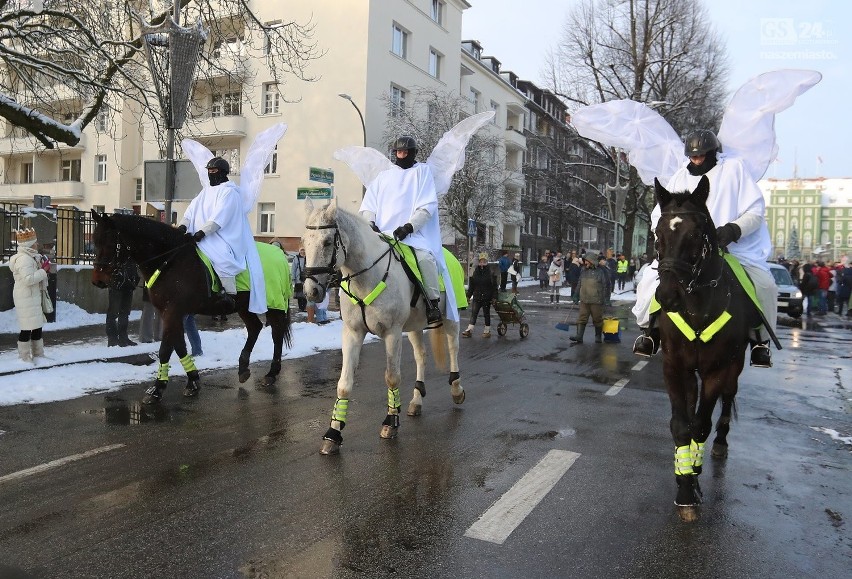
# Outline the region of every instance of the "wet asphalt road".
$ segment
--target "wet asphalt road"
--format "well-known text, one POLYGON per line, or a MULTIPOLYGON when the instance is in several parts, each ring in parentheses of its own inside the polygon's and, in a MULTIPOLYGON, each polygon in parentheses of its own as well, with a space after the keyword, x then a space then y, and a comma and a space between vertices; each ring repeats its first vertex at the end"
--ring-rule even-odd
MULTIPOLYGON (((0 477, 90 450, 123 445, 45 472, 0 483, 0 576, 59 577, 455 577, 844 577, 852 567, 852 445, 832 439, 826 428, 852 437, 852 325, 832 316, 803 328, 787 323, 778 330, 785 350, 775 353, 773 369, 746 369, 740 379, 739 418, 731 427, 729 459, 723 462, 707 459, 701 481, 705 501, 699 523, 681 524, 672 504, 675 492, 668 407, 659 356, 640 369, 630 350, 636 327, 629 323, 621 344, 595 345, 590 328, 583 346, 569 347, 568 334, 554 329, 567 310, 526 303, 531 335, 522 341, 513 327, 504 338, 481 339, 481 320, 473 339, 463 340, 460 366, 468 398, 461 407, 451 403, 445 375, 430 366, 423 417, 403 417, 398 439, 387 441, 377 437, 386 405, 381 343, 365 346, 340 457, 317 454, 334 400, 341 355, 332 352, 286 362, 275 389, 240 388, 234 371, 204 374, 201 397, 187 402, 181 398, 182 380, 173 378, 162 405, 154 410, 139 405, 144 386, 132 385, 121 392, 44 405, 0 407, 0 477), (465 537, 465 530, 554 448, 581 455, 502 545, 465 537), (619 380, 628 381, 616 395, 606 395, 619 380)), ((413 356, 403 344, 404 384, 414 384, 413 356)), ((258 379, 267 364, 252 366, 258 379)), ((403 407, 412 394, 403 387, 403 407)))

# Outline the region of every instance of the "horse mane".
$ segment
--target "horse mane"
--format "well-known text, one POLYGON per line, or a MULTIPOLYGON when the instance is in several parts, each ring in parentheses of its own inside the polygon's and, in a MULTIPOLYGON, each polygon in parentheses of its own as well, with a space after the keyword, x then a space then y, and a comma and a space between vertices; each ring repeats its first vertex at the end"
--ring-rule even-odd
POLYGON ((125 233, 130 237, 155 241, 159 241, 171 246, 177 245, 184 242, 183 234, 177 229, 167 224, 151 218, 139 215, 114 214, 108 217, 114 222, 116 227, 120 232, 125 233))

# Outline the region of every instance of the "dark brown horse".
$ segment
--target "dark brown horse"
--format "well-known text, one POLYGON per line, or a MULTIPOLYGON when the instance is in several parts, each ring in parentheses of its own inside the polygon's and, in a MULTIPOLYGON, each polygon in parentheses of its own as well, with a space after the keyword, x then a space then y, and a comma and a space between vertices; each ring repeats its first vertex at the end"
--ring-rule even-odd
POLYGON ((655 231, 657 239, 660 283, 655 295, 662 309, 659 319, 664 377, 672 408, 670 427, 675 444, 675 472, 678 489, 675 503, 683 521, 697 520, 701 494, 697 476, 701 473, 705 442, 711 433, 713 412, 718 399, 722 398, 722 412, 717 424, 712 456, 719 458, 727 457, 727 436, 738 387, 738 377, 743 370, 750 329, 761 324, 759 313, 718 247, 715 227, 706 205, 710 183, 704 176, 693 193, 670 193, 655 181, 656 197, 662 212, 655 231))
MULTIPOLYGON (((106 287, 113 272, 129 260, 136 262, 149 288, 150 300, 163 319, 163 335, 159 352, 160 364, 155 382, 146 391, 145 404, 158 402, 169 381, 169 362, 172 352, 176 353, 187 374, 184 396, 196 396, 199 390, 199 374, 187 349, 184 338, 183 319, 188 314, 227 314, 236 311, 246 326, 248 337, 239 357, 238 378, 243 383, 250 377, 249 365, 250 354, 264 325, 258 316, 248 310, 249 291, 239 291, 230 311, 221 309, 222 300, 211 293, 206 266, 197 254, 195 243, 188 242, 183 234, 171 226, 137 215, 106 215, 91 211, 97 224, 93 236, 96 253, 91 283, 101 288, 106 287)), ((270 369, 263 381, 263 385, 272 385, 280 371, 283 344, 291 345, 290 315, 286 308, 290 298, 289 269, 284 253, 269 244, 258 244, 259 251, 272 250, 271 259, 262 259, 266 277, 282 280, 280 295, 267 295, 267 302, 278 307, 267 311, 266 319, 272 330, 274 352, 270 369)))

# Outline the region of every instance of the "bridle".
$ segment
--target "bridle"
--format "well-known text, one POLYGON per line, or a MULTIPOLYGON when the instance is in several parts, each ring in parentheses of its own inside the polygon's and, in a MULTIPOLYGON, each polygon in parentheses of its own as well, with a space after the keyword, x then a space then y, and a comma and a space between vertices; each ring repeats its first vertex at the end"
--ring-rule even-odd
POLYGON ((116 232, 115 250, 112 255, 110 260, 106 262, 96 259, 93 262, 93 267, 95 271, 109 275, 116 271, 125 267, 131 259, 129 244, 122 243, 120 233, 116 232))
POLYGON ((708 262, 708 258, 714 254, 713 245, 707 233, 707 226, 710 222, 707 214, 701 211, 684 210, 662 212, 661 217, 679 217, 683 215, 696 215, 701 217, 703 221, 702 234, 702 248, 700 257, 695 263, 691 263, 679 257, 660 258, 659 251, 657 252, 658 264, 657 270, 658 274, 669 273, 675 275, 679 286, 683 288, 686 293, 690 294, 704 287, 717 288, 720 282, 724 271, 724 260, 719 261, 719 272, 718 276, 705 283, 698 283, 704 267, 708 262))

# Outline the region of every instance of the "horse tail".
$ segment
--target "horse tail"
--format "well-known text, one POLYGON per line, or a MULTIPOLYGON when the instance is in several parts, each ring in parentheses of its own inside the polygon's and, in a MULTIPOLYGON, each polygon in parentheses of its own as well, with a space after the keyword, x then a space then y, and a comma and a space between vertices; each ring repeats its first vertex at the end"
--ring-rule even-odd
POLYGON ((448 354, 447 337, 445 331, 448 323, 445 319, 443 327, 428 331, 434 362, 437 368, 443 371, 448 371, 448 354))

